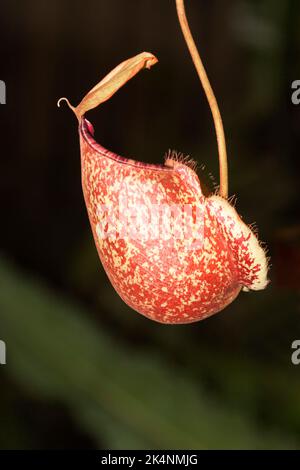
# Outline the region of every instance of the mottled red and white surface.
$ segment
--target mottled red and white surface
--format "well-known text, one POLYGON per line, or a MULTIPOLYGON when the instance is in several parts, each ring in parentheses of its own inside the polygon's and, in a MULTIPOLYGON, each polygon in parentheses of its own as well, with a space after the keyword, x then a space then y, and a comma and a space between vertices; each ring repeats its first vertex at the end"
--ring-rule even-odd
POLYGON ((169 159, 165 165, 147 164, 123 158, 105 149, 94 140, 92 126, 86 119, 82 118, 79 127, 80 136, 83 192, 96 245, 103 266, 113 286, 123 300, 136 311, 156 321, 166 323, 187 323, 201 320, 222 310, 235 299, 241 290, 261 290, 267 285, 267 262, 265 254, 255 235, 246 224, 242 222, 235 209, 224 199, 215 195, 208 197, 203 195, 197 174, 186 164, 169 159), (181 206, 186 205, 192 207, 194 227, 201 235, 195 244, 194 233, 187 237, 152 237, 122 236, 122 217, 111 216, 110 224, 115 224, 115 233, 110 236, 103 236, 103 215, 98 207, 104 206, 111 208, 112 215, 120 203, 120 196, 126 196, 127 205, 132 208, 147 207, 158 205, 169 206, 174 205, 181 206), (195 220, 195 213, 202 215, 195 220))

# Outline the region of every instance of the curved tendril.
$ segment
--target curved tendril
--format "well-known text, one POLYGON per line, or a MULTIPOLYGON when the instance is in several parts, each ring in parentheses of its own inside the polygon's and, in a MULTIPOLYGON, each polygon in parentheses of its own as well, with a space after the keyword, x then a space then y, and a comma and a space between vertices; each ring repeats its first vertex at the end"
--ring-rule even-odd
POLYGON ((208 101, 210 107, 214 122, 218 146, 219 160, 220 184, 220 195, 226 199, 228 196, 228 168, 226 146, 224 130, 221 116, 217 101, 211 86, 203 64, 193 38, 192 34, 190 30, 185 11, 184 0, 176 0, 176 4, 177 12, 181 28, 188 48, 208 101))

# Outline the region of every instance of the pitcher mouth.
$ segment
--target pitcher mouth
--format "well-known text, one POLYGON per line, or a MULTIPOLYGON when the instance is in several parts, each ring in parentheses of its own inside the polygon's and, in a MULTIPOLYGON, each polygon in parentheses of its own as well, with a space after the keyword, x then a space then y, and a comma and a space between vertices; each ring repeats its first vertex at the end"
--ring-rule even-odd
POLYGON ((157 164, 142 162, 134 159, 121 156, 107 149, 97 142, 94 138, 94 129, 92 124, 84 117, 82 117, 79 126, 79 133, 90 147, 100 155, 123 164, 136 167, 139 167, 143 169, 149 169, 157 171, 165 171, 167 172, 175 170, 171 166, 164 164, 157 164))

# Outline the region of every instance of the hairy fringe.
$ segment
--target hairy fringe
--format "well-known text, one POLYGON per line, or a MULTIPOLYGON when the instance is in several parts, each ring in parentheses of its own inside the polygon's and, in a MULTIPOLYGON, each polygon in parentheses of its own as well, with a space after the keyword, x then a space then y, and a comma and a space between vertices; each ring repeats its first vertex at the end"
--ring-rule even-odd
POLYGON ((197 171, 198 163, 188 155, 186 156, 182 153, 175 150, 173 150, 169 149, 166 153, 164 157, 165 161, 165 164, 168 160, 172 160, 174 162, 185 165, 192 169, 192 170, 196 172, 197 171))

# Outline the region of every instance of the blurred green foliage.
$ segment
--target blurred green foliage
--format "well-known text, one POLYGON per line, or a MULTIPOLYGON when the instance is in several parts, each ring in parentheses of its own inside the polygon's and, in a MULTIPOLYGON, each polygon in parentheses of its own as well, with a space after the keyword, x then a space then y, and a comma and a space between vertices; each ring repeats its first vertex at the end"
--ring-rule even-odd
MULTIPOLYGON (((13 375, 16 381, 29 390, 32 395, 63 402, 71 411, 80 423, 98 442, 109 448, 178 448, 208 449, 213 448, 263 448, 292 447, 295 441, 280 433, 259 430, 253 421, 206 395, 200 385, 192 381, 188 374, 179 368, 172 368, 168 362, 159 360, 156 350, 134 352, 109 336, 106 331, 100 331, 87 317, 84 311, 73 303, 60 298, 51 291, 32 279, 26 279, 2 259, 0 266, 1 293, 0 300, 1 333, 6 339, 9 350, 8 357, 8 373, 13 375)), ((263 386, 264 380, 260 373, 248 369, 247 387, 243 387, 243 378, 238 374, 238 382, 233 373, 235 364, 228 362, 215 364, 209 359, 203 367, 225 370, 232 373, 225 378, 231 388, 236 387, 241 395, 248 393, 249 386, 257 387, 257 380, 263 386)))

